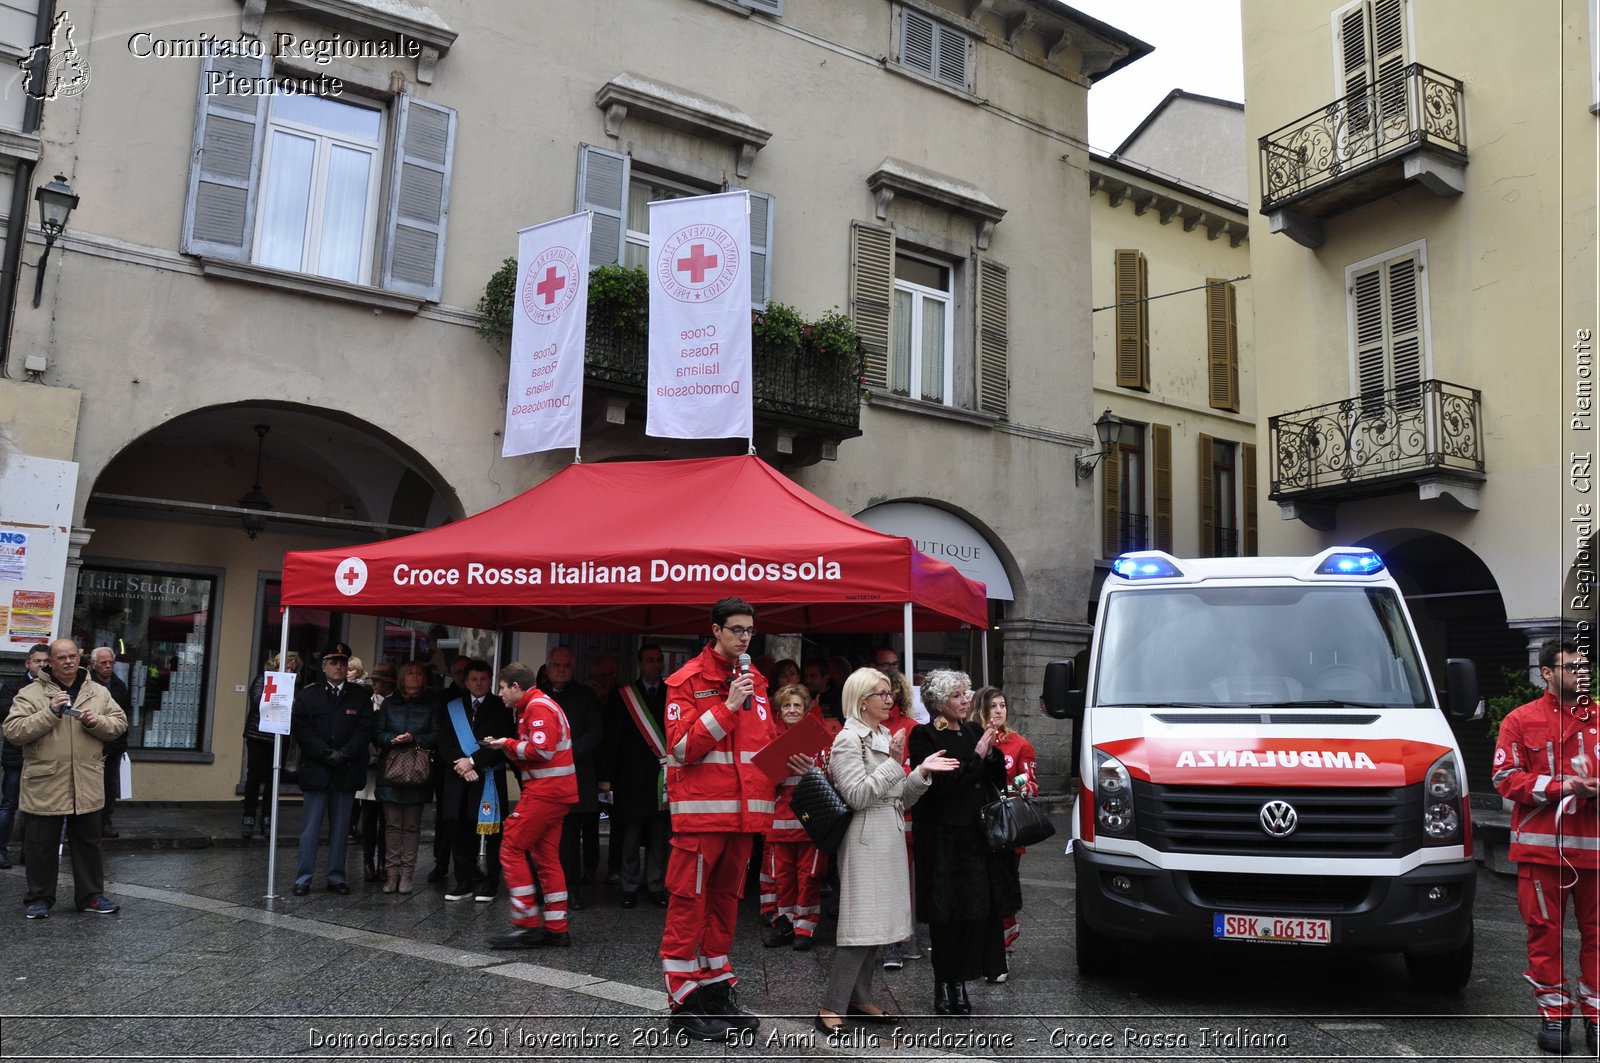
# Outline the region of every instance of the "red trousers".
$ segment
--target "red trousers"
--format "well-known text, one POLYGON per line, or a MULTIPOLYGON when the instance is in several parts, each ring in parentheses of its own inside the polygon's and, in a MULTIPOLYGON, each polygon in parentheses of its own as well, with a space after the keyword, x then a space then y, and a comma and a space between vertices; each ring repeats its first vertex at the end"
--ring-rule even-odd
POLYGON ((567 932, 567 885, 559 857, 559 841, 568 805, 524 797, 506 821, 500 855, 504 880, 510 896, 512 924, 527 928, 545 927, 551 933, 567 932))
POLYGON ((737 916, 752 847, 753 834, 719 832, 715 833, 679 833, 670 838, 671 849, 665 881, 670 898, 659 950, 671 1008, 676 1011, 688 996, 704 985, 724 981, 736 985, 730 957, 737 916))
POLYGON ((1576 869, 1561 865, 1523 863, 1518 865, 1518 906, 1527 928, 1528 969, 1524 976, 1529 983, 1542 1018, 1568 1018, 1573 1012, 1573 999, 1567 988, 1564 965, 1563 927, 1568 899, 1573 903, 1580 933, 1579 972, 1579 1000, 1583 1016, 1592 1019, 1600 1017, 1600 871, 1576 869))
POLYGON ((814 936, 820 918, 822 881, 827 876, 828 858, 809 841, 785 842, 767 838, 764 843, 765 856, 760 877, 762 915, 788 917, 798 937, 814 936))

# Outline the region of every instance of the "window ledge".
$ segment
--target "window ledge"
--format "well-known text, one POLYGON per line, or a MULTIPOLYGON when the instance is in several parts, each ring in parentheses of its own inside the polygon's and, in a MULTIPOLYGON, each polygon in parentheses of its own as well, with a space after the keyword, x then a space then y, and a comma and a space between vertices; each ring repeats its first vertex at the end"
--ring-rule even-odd
POLYGON ((966 102, 976 105, 987 103, 985 99, 967 90, 936 78, 921 70, 903 64, 892 58, 881 61, 885 69, 891 72, 918 82, 924 85, 950 94, 966 102))
POLYGON ((988 249, 995 226, 1008 212, 980 189, 970 183, 893 158, 885 158, 878 168, 867 177, 867 184, 875 196, 877 219, 887 222, 889 206, 896 194, 902 194, 929 202, 974 220, 976 224, 976 246, 981 250, 988 249))
POLYGON ((732 106, 669 84, 623 72, 603 85, 596 94, 595 102, 605 113, 605 133, 612 138, 620 137, 622 123, 629 113, 670 127, 682 129, 697 135, 731 143, 736 149, 735 171, 740 178, 748 178, 756 153, 771 139, 771 132, 757 125, 755 119, 732 106))
POLYGON ((241 28, 245 35, 259 38, 267 8, 272 5, 300 10, 316 20, 338 27, 348 27, 365 34, 385 34, 416 43, 417 81, 432 84, 437 61, 446 55, 458 36, 435 12, 411 0, 246 0, 241 28))
POLYGON ((874 406, 946 419, 986 428, 998 427, 1002 419, 992 414, 914 399, 876 388, 867 388, 867 405, 874 406))
POLYGON ((215 763, 215 754, 205 751, 139 747, 129 749, 130 759, 136 762, 155 762, 209 764, 215 763))
POLYGON ((8 158, 38 161, 42 156, 42 142, 39 137, 10 130, 0 129, 0 155, 8 158))
POLYGON ((416 314, 423 308, 424 300, 391 292, 384 289, 305 274, 287 272, 257 265, 202 255, 199 259, 203 274, 239 281, 380 309, 416 314))

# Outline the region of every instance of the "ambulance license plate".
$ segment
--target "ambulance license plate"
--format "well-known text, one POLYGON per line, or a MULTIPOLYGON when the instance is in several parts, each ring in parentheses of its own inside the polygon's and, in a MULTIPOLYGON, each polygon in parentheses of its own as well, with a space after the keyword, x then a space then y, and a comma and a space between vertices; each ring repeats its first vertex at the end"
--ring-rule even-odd
POLYGON ((1215 913, 1213 931, 1215 939, 1325 945, 1331 943, 1331 920, 1322 919, 1263 915, 1248 915, 1215 913))

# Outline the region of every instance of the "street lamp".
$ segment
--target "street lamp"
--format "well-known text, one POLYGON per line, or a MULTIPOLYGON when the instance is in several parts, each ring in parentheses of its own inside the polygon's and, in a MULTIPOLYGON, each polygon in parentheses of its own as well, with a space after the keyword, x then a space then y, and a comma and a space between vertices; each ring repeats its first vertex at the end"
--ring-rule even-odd
POLYGON ((1096 467, 1117 443, 1119 432, 1123 422, 1107 408, 1094 424, 1099 445, 1096 451, 1075 457, 1075 479, 1079 481, 1091 477, 1096 467))
POLYGON ((45 236, 45 247, 37 267, 35 290, 32 305, 37 308, 41 302, 45 267, 51 250, 56 240, 65 228, 69 217, 80 200, 67 183, 64 174, 57 174, 52 181, 36 189, 35 198, 39 206, 40 226, 45 236))
POLYGON ((264 513, 274 508, 263 492, 261 486, 261 473, 262 453, 265 435, 270 431, 270 425, 258 424, 254 426, 258 438, 258 448, 254 483, 250 491, 238 500, 238 507, 253 511, 241 515, 243 527, 248 537, 253 541, 264 530, 266 523, 264 513))

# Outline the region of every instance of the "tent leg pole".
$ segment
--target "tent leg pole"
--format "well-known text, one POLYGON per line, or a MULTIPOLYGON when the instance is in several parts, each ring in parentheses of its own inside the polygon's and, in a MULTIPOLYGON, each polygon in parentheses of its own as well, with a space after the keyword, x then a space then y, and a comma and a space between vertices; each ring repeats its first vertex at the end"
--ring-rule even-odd
POLYGON ((500 669, 504 666, 503 657, 505 630, 501 628, 496 628, 493 658, 494 676, 498 677, 500 669))
POLYGON ((908 680, 911 680, 914 673, 914 650, 913 641, 914 637, 912 616, 913 612, 913 604, 908 601, 903 604, 903 631, 904 645, 901 670, 908 680))
POLYGON ((983 686, 990 686, 989 673, 988 630, 986 626, 981 633, 980 642, 980 651, 981 655, 980 670, 983 686))
MULTIPOLYGON (((275 733, 273 743, 273 768, 268 823, 268 856, 266 898, 270 900, 275 898, 274 889, 276 857, 276 842, 280 812, 279 799, 283 736, 275 733)), ((285 607, 282 614, 278 661, 280 670, 287 671, 287 659, 291 613, 291 608, 285 607)))

